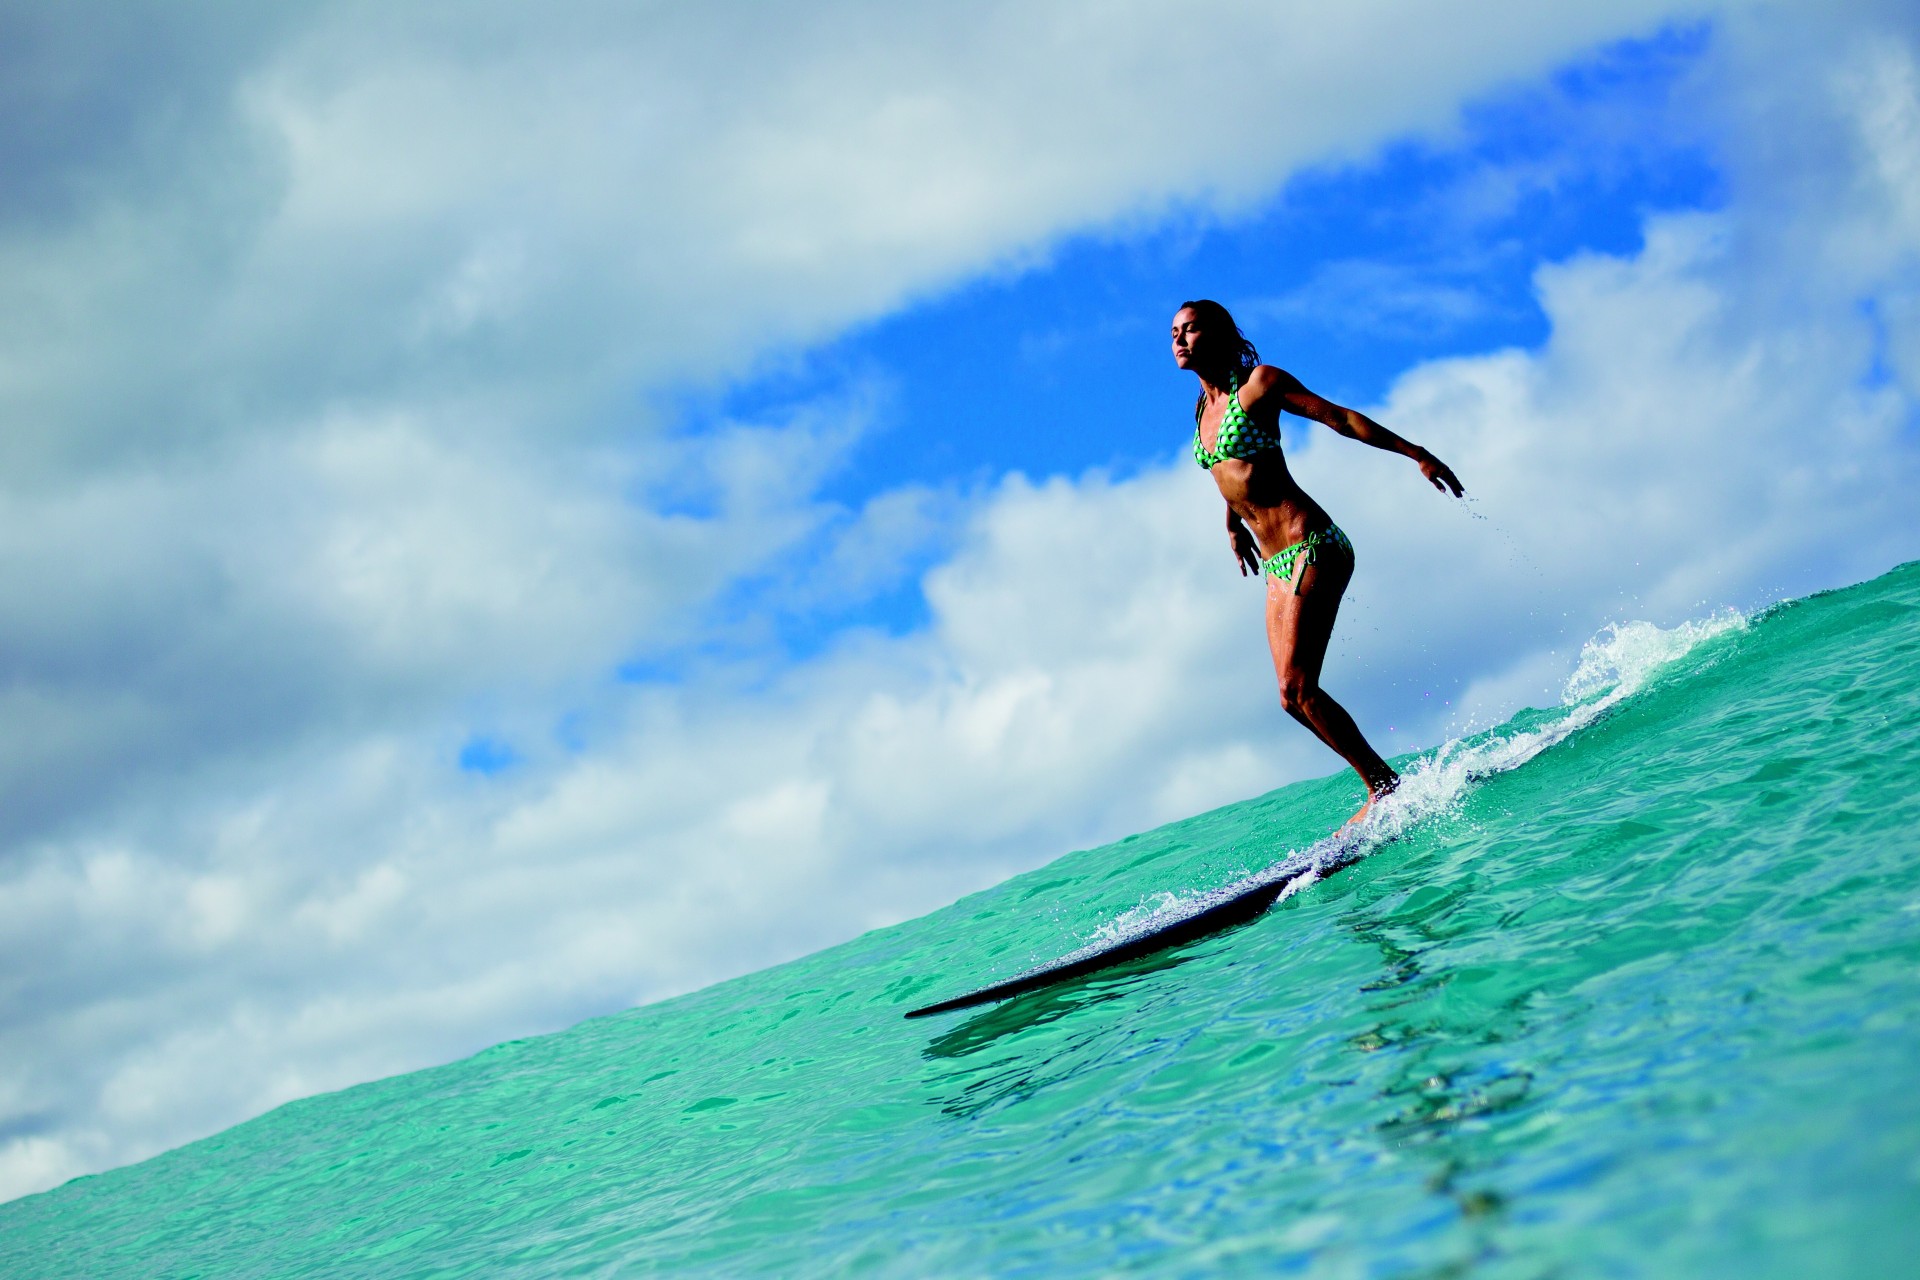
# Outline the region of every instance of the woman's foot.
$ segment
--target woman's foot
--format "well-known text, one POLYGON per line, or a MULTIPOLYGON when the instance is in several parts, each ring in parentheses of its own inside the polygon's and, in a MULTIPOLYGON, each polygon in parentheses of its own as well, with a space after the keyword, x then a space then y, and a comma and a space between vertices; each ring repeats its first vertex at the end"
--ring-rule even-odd
POLYGON ((1342 830, 1357 825, 1363 821, 1377 802, 1396 790, 1400 782, 1399 776, 1390 770, 1380 778, 1369 780, 1368 785, 1369 792, 1366 800, 1358 810, 1342 825, 1342 830))

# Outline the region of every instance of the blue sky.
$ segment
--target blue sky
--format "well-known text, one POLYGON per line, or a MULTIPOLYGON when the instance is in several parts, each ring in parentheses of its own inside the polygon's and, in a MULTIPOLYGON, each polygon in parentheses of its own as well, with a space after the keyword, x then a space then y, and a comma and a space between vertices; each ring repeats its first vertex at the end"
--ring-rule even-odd
POLYGON ((0 1194, 20 1194, 181 1143, 283 1102, 708 984, 928 910, 1062 853, 1334 770, 1337 762, 1279 712, 1260 624, 1261 591, 1234 572, 1213 487, 1186 456, 1193 390, 1167 358, 1170 310, 1195 294, 1227 301, 1271 360, 1434 450, 1466 480, 1471 507, 1435 495, 1407 462, 1307 428, 1288 434, 1290 465, 1360 547, 1326 681, 1387 752, 1413 752, 1559 695, 1583 644, 1611 622, 1672 625, 1869 577, 1920 552, 1920 37, 1909 5, 1748 3, 1194 3, 1175 9, 1045 3, 574 4, 131 6, 115 12, 0 1, 0 422, 0 945, 16 982, 0 998, 0 1194))
MULTIPOLYGON (((1068 235, 1041 250, 1038 261, 1004 264, 856 327, 828 343, 771 352, 718 380, 656 392, 662 412, 695 440, 724 420, 777 418, 800 407, 877 387, 873 424, 818 485, 818 498, 851 514, 873 494, 908 483, 966 493, 1015 470, 1036 478, 1099 469, 1123 476, 1186 451, 1192 388, 1167 357, 1166 329, 1173 306, 1190 295, 1226 301, 1266 355, 1329 398, 1372 406, 1410 365, 1435 358, 1542 344, 1549 328, 1532 283, 1537 266, 1583 253, 1633 253, 1649 213, 1718 207, 1727 186, 1710 137, 1690 123, 1681 100, 1714 38, 1710 25, 1695 22, 1608 44, 1534 82, 1502 87, 1462 104, 1456 124, 1434 137, 1392 139, 1370 153, 1302 168, 1263 201, 1228 213, 1193 207, 1068 235)), ((927 623, 917 576, 948 547, 924 544, 871 592, 828 608, 811 598, 749 641, 798 658, 813 653, 850 625, 904 632, 927 623)), ((638 654, 621 668, 630 679, 671 679, 687 654, 638 654)), ((724 614, 770 592, 767 580, 749 580, 714 606, 724 614)), ((668 500, 702 512, 702 495, 669 485, 668 500)))

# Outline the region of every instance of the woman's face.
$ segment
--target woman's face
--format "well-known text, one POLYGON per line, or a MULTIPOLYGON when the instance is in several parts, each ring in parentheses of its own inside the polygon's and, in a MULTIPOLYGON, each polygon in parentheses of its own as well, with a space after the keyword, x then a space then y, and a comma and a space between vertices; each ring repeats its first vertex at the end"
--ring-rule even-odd
POLYGON ((1195 359, 1205 341, 1194 309, 1183 308, 1174 315, 1172 326, 1172 348, 1176 365, 1183 370, 1195 368, 1195 359))

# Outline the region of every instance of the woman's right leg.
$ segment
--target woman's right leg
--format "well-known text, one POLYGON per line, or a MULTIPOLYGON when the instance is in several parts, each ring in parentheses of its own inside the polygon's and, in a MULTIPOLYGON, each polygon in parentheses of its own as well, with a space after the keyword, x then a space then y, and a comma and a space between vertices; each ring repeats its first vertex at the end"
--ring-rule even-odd
POLYGON ((1348 712, 1320 687, 1320 674, 1341 600, 1354 568, 1351 553, 1329 547, 1315 563, 1298 568, 1297 592, 1293 582, 1268 579, 1267 629, 1283 708, 1353 767, 1368 788, 1369 800, 1354 817, 1362 817, 1375 799, 1396 787, 1400 778, 1367 741, 1348 712))

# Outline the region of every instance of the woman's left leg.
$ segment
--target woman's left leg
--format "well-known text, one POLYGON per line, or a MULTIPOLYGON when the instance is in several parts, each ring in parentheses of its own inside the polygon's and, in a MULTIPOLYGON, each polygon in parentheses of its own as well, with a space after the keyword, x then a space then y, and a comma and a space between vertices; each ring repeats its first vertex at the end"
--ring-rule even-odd
POLYGON ((1348 712, 1320 687, 1320 675, 1338 608, 1353 571, 1352 552, 1339 545, 1323 545, 1315 563, 1296 568, 1296 582, 1268 578, 1267 630, 1283 707, 1359 773, 1368 788, 1368 801, 1354 817, 1364 816, 1373 801, 1398 785, 1398 775, 1369 744, 1348 712))

